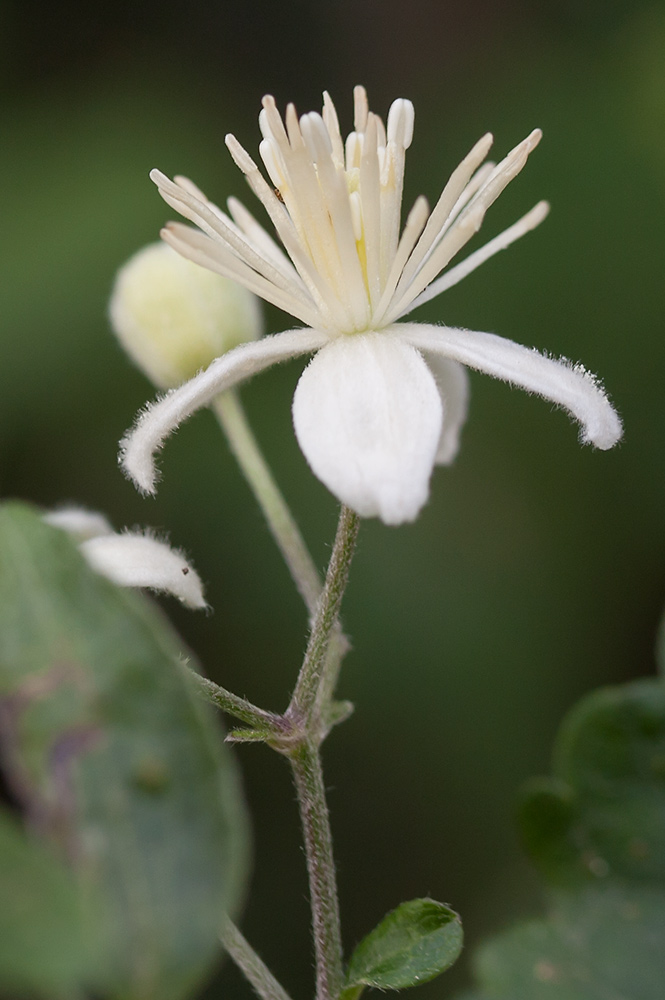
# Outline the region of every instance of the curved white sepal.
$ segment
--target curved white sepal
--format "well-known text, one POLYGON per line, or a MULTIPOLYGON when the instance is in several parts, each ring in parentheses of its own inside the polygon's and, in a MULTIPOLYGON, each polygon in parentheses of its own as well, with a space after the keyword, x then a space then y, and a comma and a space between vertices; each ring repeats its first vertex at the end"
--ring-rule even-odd
POLYGON ((201 609, 206 607, 201 579, 180 551, 173 549, 166 543, 148 534, 126 532, 121 534, 102 535, 88 539, 78 547, 92 568, 120 586, 143 587, 173 595, 190 608, 201 609))
POLYGON ((98 512, 94 512, 77 506, 59 508, 44 514, 42 520, 51 526, 63 530, 73 537, 75 541, 80 542, 99 536, 109 535, 113 534, 113 528, 104 515, 98 512))
POLYGON ((243 344, 212 362, 208 368, 178 388, 174 389, 147 407, 139 416, 134 427, 121 441, 120 461, 125 472, 143 493, 155 493, 156 472, 154 456, 167 436, 175 430, 179 424, 197 410, 209 404, 218 394, 274 364, 317 349, 329 340, 325 334, 307 328, 288 331, 243 344))
POLYGON ((613 447, 622 437, 622 423, 597 378, 580 365, 574 365, 566 359, 553 359, 536 351, 490 333, 416 324, 400 324, 390 328, 390 332, 419 350, 435 353, 537 394, 566 409, 581 425, 580 437, 583 443, 590 442, 603 451, 613 447))
POLYGON ((414 520, 429 496, 429 481, 441 432, 442 406, 434 379, 419 352, 383 332, 341 336, 324 347, 312 360, 299 379, 293 402, 293 415, 296 437, 313 471, 338 499, 364 517, 379 516, 385 523, 393 525, 414 520))
POLYGON ((467 418, 469 398, 469 377, 466 368, 457 362, 449 360, 437 354, 427 353, 425 359, 435 379, 441 398, 443 409, 443 423, 435 461, 437 465, 450 465, 455 459, 459 450, 461 431, 467 418))

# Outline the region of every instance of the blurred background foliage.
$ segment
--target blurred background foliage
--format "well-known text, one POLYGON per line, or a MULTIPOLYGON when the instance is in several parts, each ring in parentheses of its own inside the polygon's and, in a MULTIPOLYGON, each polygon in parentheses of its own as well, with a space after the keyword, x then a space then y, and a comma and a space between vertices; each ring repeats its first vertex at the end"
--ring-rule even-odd
MULTIPOLYGON (((266 90, 306 111, 319 105, 321 89, 329 89, 348 130, 353 83, 366 84, 372 107, 384 115, 393 97, 409 96, 416 105, 416 133, 407 168, 406 202, 423 192, 434 201, 453 167, 484 130, 493 130, 499 157, 538 124, 546 139, 484 223, 489 238, 545 196, 553 210, 544 226, 422 310, 422 318, 489 331, 580 361, 601 375, 626 424, 625 441, 610 454, 579 448, 568 420, 539 400, 473 375, 471 412, 458 462, 434 475, 431 501, 416 525, 396 529, 365 523, 343 616, 355 647, 347 662, 339 694, 357 703, 356 715, 330 737, 325 756, 338 859, 345 933, 349 950, 399 900, 430 894, 462 911, 469 951, 484 934, 540 907, 534 880, 517 844, 512 815, 515 790, 523 779, 547 769, 552 736, 566 708, 593 686, 653 673, 653 639, 665 591, 665 363, 663 253, 665 234, 665 5, 633 0, 528 0, 445 2, 439 0, 217 1, 55 2, 6 0, 0 9, 1 267, 0 491, 47 506, 73 500, 106 513, 117 526, 141 524, 163 529, 190 554, 205 581, 214 616, 168 611, 213 678, 269 708, 284 708, 304 644, 306 618, 251 497, 210 415, 198 415, 167 445, 158 499, 143 501, 116 468, 117 441, 153 390, 126 361, 109 332, 106 306, 115 271, 170 215, 147 178, 150 167, 189 174, 216 201, 236 193, 251 207, 251 197, 222 144, 228 130, 255 151, 259 100, 266 90)), ((306 885, 293 796, 285 763, 261 746, 239 752, 255 827, 255 873, 242 927, 288 989, 301 998, 311 982, 306 885)), ((336 519, 336 502, 309 473, 290 429, 290 397, 300 369, 295 363, 260 377, 242 393, 252 420, 320 565, 325 563, 336 519)), ((209 987, 209 999, 249 995, 229 964, 209 987)), ((448 997, 467 977, 464 962, 420 995, 448 997)), ((289 322, 276 310, 266 309, 266 329, 277 332, 289 322)))

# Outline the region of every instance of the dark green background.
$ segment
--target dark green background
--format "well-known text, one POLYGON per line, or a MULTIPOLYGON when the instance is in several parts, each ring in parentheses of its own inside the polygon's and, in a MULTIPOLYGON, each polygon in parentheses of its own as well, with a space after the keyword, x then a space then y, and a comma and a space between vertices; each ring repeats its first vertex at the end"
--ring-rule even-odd
MULTIPOLYGON (((354 640, 339 692, 357 703, 356 715, 331 737, 325 753, 348 949, 400 900, 432 894, 463 912, 469 950, 483 934, 539 907, 535 879, 522 859, 512 825, 513 792, 524 778, 546 769, 551 740, 564 710, 591 687, 653 672, 652 644, 665 589, 665 359, 663 272, 665 237, 665 9, 662 4, 561 0, 443 3, 434 0, 255 3, 54 3, 17 0, 0 8, 0 173, 2 184, 0 295, 0 492, 49 506, 71 499, 105 512, 117 525, 151 524, 189 552, 206 583, 213 617, 169 610, 213 677, 268 707, 284 708, 305 639, 305 616, 258 512, 209 415, 195 417, 166 447, 158 500, 143 501, 116 468, 117 441, 153 390, 124 359, 107 328, 106 305, 115 270, 139 246, 154 239, 168 212, 146 177, 151 166, 191 175, 215 201, 232 194, 253 201, 222 143, 228 130, 255 151, 259 100, 267 89, 305 111, 318 105, 323 87, 336 99, 344 131, 350 127, 352 84, 365 83, 372 107, 384 115, 393 97, 409 96, 416 105, 416 136, 407 161, 406 200, 424 192, 432 202, 462 155, 487 128, 494 132, 499 157, 538 124, 545 141, 490 214, 483 233, 491 237, 544 197, 553 204, 545 225, 422 311, 422 318, 494 332, 580 361, 601 375, 626 424, 625 441, 610 454, 580 448, 566 418, 541 401, 474 374, 470 417, 457 465, 434 474, 431 501, 416 525, 396 529, 365 523, 345 607, 345 623, 354 640)), ((309 990, 308 908, 293 796, 285 763, 260 746, 239 751, 255 826, 256 868, 243 927, 297 999, 309 990)), ((336 503, 306 468, 290 429, 290 398, 300 367, 294 364, 259 377, 243 394, 255 426, 320 565, 325 562, 336 519, 336 503)), ((230 1000, 249 994, 229 966, 208 994, 230 1000)), ((448 996, 465 977, 459 969, 422 990, 422 997, 448 996)), ((277 332, 290 321, 269 308, 266 329, 277 332)))

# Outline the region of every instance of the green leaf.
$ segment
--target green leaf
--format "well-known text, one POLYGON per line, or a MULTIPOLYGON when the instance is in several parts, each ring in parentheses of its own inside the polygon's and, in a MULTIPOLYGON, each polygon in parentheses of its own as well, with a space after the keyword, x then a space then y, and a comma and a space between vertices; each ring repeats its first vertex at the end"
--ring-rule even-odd
POLYGON ((51 844, 72 867, 86 911, 103 921, 104 961, 96 970, 95 990, 125 1000, 176 1000, 191 991, 206 973, 218 953, 217 935, 223 913, 237 903, 245 868, 246 822, 235 769, 219 730, 182 666, 183 646, 152 602, 136 593, 117 588, 90 569, 66 534, 44 525, 38 513, 24 506, 10 503, 0 508, 0 691, 7 779, 33 833, 51 844))
POLYGON ((488 1000, 649 1000, 662 1000, 665 977, 665 899, 662 893, 642 887, 632 889, 610 883, 601 887, 583 889, 573 895, 566 893, 554 899, 547 919, 530 922, 500 936, 480 950, 476 960, 476 974, 485 987, 488 1000))
POLYGON ((552 885, 578 885, 619 876, 645 883, 665 882, 665 684, 647 679, 623 687, 598 690, 574 708, 562 726, 554 756, 554 779, 527 785, 519 808, 524 841, 536 865, 552 885))
POLYGON ((77 887, 71 875, 54 855, 39 844, 29 841, 12 818, 0 810, 0 970, 0 994, 16 996, 26 993, 52 997, 67 994, 90 974, 92 941, 86 925, 77 887))
POLYGON ((370 986, 382 989, 397 990, 429 981, 450 967, 461 953, 463 938, 460 917, 445 905, 425 897, 403 903, 385 917, 381 922, 355 949, 349 963, 343 997, 357 996, 363 987, 370 986))
POLYGON ((562 726, 554 753, 554 777, 529 783, 521 799, 520 816, 526 846, 550 888, 546 917, 515 927, 481 948, 474 963, 481 991, 467 996, 467 1000, 584 1000, 662 1000, 665 977, 665 688, 660 681, 648 680, 594 692, 574 708, 562 726))
POLYGON ((328 734, 333 727, 346 721, 354 712, 354 704, 350 701, 346 700, 344 701, 332 701, 327 708, 324 719, 324 728, 328 734))
POLYGON ((253 742, 271 743, 269 742, 274 739, 275 734, 273 730, 245 727, 230 729, 226 739, 228 743, 253 742))

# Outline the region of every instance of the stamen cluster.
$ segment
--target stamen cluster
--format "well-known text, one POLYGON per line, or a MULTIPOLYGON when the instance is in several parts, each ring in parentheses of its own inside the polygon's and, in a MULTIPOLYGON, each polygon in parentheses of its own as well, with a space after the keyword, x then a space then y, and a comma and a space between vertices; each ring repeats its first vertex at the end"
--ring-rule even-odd
MULTIPOLYGON (((334 105, 326 92, 321 115, 313 111, 298 118, 293 104, 287 106, 284 123, 271 96, 265 96, 259 122, 263 137, 258 150, 273 187, 234 136, 226 136, 227 147, 269 215, 289 258, 239 202, 229 198, 229 216, 212 204, 184 177, 173 182, 156 170, 151 174, 165 200, 214 239, 214 246, 181 225, 171 223, 162 234, 165 240, 188 257, 243 282, 259 295, 317 329, 335 334, 384 329, 426 300, 422 293, 480 227, 487 209, 523 167, 542 135, 536 129, 497 165, 484 162, 493 140, 489 133, 481 138, 454 172, 431 213, 426 198, 418 197, 399 236, 405 157, 413 137, 414 109, 410 100, 400 99, 391 104, 386 127, 380 117, 369 110, 364 87, 354 88, 355 128, 343 142, 334 105)), ((510 233, 510 242, 538 224, 547 215, 548 205, 541 201, 510 233)))

